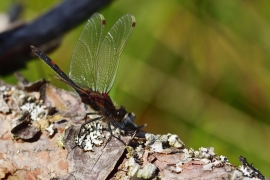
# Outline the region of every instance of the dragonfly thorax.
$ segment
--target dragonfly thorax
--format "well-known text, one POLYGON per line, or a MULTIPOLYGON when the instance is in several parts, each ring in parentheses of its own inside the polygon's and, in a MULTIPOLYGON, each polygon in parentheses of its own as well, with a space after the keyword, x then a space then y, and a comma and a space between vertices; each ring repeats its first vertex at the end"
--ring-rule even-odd
POLYGON ((124 107, 122 106, 116 108, 111 99, 107 93, 102 93, 102 94, 96 91, 88 90, 81 94, 80 95, 82 102, 88 105, 94 110, 98 112, 99 114, 115 121, 121 122, 126 114, 127 113, 124 107))

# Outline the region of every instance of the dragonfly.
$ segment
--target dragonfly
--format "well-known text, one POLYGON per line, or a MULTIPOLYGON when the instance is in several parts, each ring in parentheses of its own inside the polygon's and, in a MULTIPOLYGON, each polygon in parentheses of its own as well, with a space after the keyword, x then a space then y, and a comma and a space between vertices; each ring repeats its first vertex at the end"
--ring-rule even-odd
POLYGON ((122 140, 113 134, 111 129, 111 125, 119 128, 123 130, 128 129, 133 131, 140 129, 133 121, 136 116, 132 113, 127 112, 123 106, 116 107, 109 95, 108 95, 114 83, 119 65, 120 57, 127 43, 136 24, 135 17, 129 14, 123 16, 114 24, 105 37, 104 36, 104 30, 106 23, 105 18, 100 13, 94 13, 88 21, 81 34, 73 51, 70 66, 69 76, 60 69, 55 62, 50 59, 46 54, 39 49, 33 46, 31 46, 32 51, 42 60, 54 70, 59 75, 55 77, 72 87, 80 97, 83 103, 90 106, 95 112, 87 113, 85 117, 85 122, 81 125, 78 136, 80 136, 83 128, 89 123, 99 120, 106 120, 111 135, 125 144, 122 140), (87 121, 86 116, 93 115, 98 115, 100 116, 87 121))

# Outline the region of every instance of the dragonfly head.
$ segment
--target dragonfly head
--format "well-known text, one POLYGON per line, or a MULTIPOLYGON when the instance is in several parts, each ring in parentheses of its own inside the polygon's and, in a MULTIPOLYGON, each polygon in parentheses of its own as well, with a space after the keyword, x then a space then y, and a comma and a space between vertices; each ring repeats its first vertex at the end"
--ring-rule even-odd
POLYGON ((127 112, 126 111, 124 107, 122 106, 119 107, 119 108, 115 110, 115 115, 114 113, 115 120, 120 121, 122 121, 127 112))

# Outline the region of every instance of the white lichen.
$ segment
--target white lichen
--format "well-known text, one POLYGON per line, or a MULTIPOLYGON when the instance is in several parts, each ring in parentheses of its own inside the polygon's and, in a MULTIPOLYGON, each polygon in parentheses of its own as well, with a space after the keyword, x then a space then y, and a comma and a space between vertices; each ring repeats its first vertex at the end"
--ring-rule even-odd
POLYGON ((63 140, 64 134, 65 133, 61 134, 60 134, 57 139, 57 145, 60 147, 64 148, 65 147, 64 144, 63 140))
POLYGON ((184 144, 179 138, 177 135, 168 134, 166 135, 152 135, 154 134, 147 133, 145 136, 146 139, 145 146, 149 147, 151 151, 156 152, 164 152, 168 150, 169 150, 169 146, 175 148, 179 149, 180 148, 184 148, 185 145, 184 144))
POLYGON ((0 91, 3 92, 7 90, 7 87, 5 86, 0 86, 0 91))
POLYGON ((104 142, 103 137, 104 139, 104 135, 102 134, 103 130, 103 129, 102 125, 98 122, 93 122, 88 124, 87 124, 82 128, 80 136, 78 135, 76 135, 74 140, 77 145, 86 151, 93 151, 93 147, 102 145, 104 142))
POLYGON ((26 103, 20 107, 21 111, 23 112, 27 111, 30 112, 30 116, 32 120, 37 121, 42 120, 40 119, 45 119, 47 117, 48 111, 46 106, 44 105, 38 104, 34 102, 29 102, 27 103, 26 103))
POLYGON ((49 136, 52 136, 55 132, 54 124, 50 124, 50 126, 45 129, 49 132, 49 136))
POLYGON ((142 145, 138 145, 140 146, 136 147, 135 151, 138 159, 142 158, 144 153, 144 149, 143 149, 142 145))
POLYGON ((183 169, 180 167, 185 163, 180 162, 176 164, 175 163, 175 167, 171 166, 170 169, 172 171, 177 173, 181 173, 183 169))
POLYGON ((207 148, 201 147, 200 149, 199 147, 200 157, 201 158, 209 158, 215 156, 214 149, 213 147, 207 148))
POLYGON ((168 140, 170 146, 175 148, 179 148, 179 149, 184 147, 185 145, 180 139, 177 135, 168 134, 167 136, 169 137, 168 140))
POLYGON ((135 152, 135 150, 130 146, 126 146, 127 151, 128 153, 126 155, 127 159, 128 158, 134 157, 133 156, 135 152))
POLYGON ((228 161, 228 158, 222 155, 219 156, 221 161, 225 163, 229 162, 228 161))
POLYGON ((58 146, 64 148, 65 146, 63 141, 66 131, 66 130, 72 125, 68 124, 65 126, 64 132, 60 135, 58 136, 57 141, 58 146))
POLYGON ((155 135, 148 133, 146 135, 145 133, 146 143, 145 141, 145 146, 149 146, 153 144, 154 144, 154 143, 156 139, 155 135))
POLYGON ((143 168, 138 170, 137 175, 138 178, 149 179, 153 177, 154 177, 155 173, 157 169, 157 168, 154 164, 148 163, 150 164, 145 165, 143 168))
POLYGON ((128 170, 128 176, 132 177, 133 175, 134 177, 140 168, 140 165, 137 163, 136 163, 134 158, 132 157, 127 160, 129 161, 126 161, 125 166, 128 170))
POLYGON ((205 165, 203 167, 204 172, 205 171, 209 171, 213 170, 213 168, 222 164, 222 162, 217 160, 213 162, 205 165))
POLYGON ((239 167, 239 169, 243 174, 245 176, 250 176, 250 169, 249 168, 242 165, 239 167))

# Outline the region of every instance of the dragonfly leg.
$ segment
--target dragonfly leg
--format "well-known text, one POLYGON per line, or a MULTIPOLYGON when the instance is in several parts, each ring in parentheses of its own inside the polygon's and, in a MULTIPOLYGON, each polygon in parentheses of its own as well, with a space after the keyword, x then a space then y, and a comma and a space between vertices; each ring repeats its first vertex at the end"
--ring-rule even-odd
POLYGON ((79 137, 81 135, 81 131, 82 129, 85 125, 95 121, 99 120, 103 118, 102 116, 95 118, 85 122, 82 124, 81 125, 78 135, 79 137))
POLYGON ((111 128, 110 124, 111 125, 110 121, 109 120, 108 123, 108 128, 111 135, 112 136, 114 137, 121 142, 126 146, 125 142, 118 137, 113 134, 111 128))
POLYGON ((112 135, 111 134, 105 144, 103 149, 107 146, 108 142, 111 140, 112 135))

